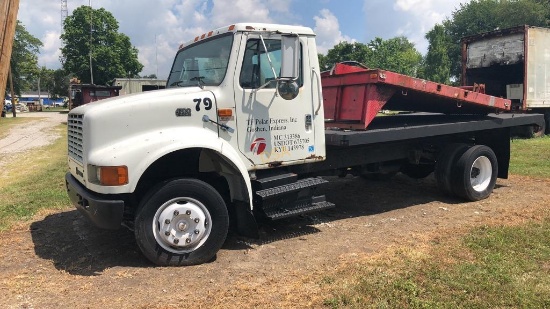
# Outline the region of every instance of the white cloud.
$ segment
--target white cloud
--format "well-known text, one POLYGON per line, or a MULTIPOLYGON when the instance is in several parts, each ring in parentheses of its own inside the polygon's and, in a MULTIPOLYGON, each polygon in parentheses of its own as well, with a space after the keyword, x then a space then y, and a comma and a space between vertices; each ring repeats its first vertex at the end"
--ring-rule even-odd
POLYGON ((453 10, 458 8, 461 3, 470 2, 466 0, 394 0, 393 9, 398 12, 406 13, 407 20, 397 28, 397 35, 401 35, 405 36, 416 45, 417 49, 424 53, 427 49, 428 43, 424 37, 427 32, 437 23, 441 23, 445 18, 450 17, 453 10))
MULTIPOLYGON (((138 59, 145 66, 140 75, 156 74, 162 78, 166 78, 176 52, 180 44, 191 40, 196 36, 216 28, 239 22, 249 22, 315 25, 320 52, 325 52, 341 41, 355 41, 342 33, 337 17, 328 9, 322 10, 315 16, 309 12, 299 12, 295 9, 297 0, 159 0, 155 1, 145 0, 92 0, 92 8, 97 9, 102 7, 113 15, 119 23, 119 31, 129 36, 132 44, 139 50, 138 59)), ((44 45, 39 56, 39 65, 54 69, 61 67, 59 60, 61 42, 59 38, 61 31, 60 1, 26 0, 21 2, 18 18, 23 22, 29 32, 43 41, 44 45)), ((69 16, 78 6, 89 5, 90 0, 69 0, 68 5, 69 16)), ((330 5, 331 1, 323 4, 330 5)))
POLYGON ((314 32, 316 33, 317 37, 316 36, 318 51, 319 53, 326 54, 326 52, 337 44, 343 41, 355 42, 355 40, 341 33, 339 24, 338 20, 334 14, 330 10, 326 9, 322 9, 319 13, 320 16, 314 16, 315 24, 314 32))
POLYGON ((219 27, 239 22, 257 22, 272 23, 273 21, 270 16, 270 11, 267 5, 266 1, 258 0, 235 0, 231 1, 223 0, 213 0, 213 7, 211 17, 213 26, 219 27))

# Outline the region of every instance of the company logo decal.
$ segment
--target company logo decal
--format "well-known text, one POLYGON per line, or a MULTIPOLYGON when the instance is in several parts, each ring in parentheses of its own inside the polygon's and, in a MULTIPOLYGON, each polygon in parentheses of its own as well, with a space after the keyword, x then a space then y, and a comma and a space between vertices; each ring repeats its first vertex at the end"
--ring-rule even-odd
POLYGON ((259 155, 265 151, 266 147, 266 145, 265 138, 257 138, 251 143, 250 147, 250 151, 257 155, 259 155))

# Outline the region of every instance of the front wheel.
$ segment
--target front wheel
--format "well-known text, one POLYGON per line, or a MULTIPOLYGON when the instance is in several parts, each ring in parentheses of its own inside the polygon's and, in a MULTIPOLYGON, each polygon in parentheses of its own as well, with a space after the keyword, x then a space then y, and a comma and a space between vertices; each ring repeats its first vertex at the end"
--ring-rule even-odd
POLYGON ((471 201, 477 201, 487 198, 492 192, 495 185, 498 171, 498 164, 496 156, 489 147, 481 145, 477 145, 471 147, 460 156, 453 169, 452 176, 452 184, 453 192, 458 196, 471 201))
POLYGON ((179 179, 164 183, 152 189, 140 205, 135 221, 135 235, 138 245, 145 256, 154 263, 161 266, 173 266, 194 265, 207 262, 214 257, 223 244, 227 235, 229 224, 227 208, 223 199, 213 187, 202 181, 194 179, 179 179))

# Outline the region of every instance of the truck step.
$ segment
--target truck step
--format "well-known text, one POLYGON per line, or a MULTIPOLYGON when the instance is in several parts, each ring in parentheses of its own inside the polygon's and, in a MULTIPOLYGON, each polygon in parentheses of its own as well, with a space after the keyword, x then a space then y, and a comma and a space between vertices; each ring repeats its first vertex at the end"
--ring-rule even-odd
POLYGON ((305 201, 295 203, 291 208, 282 208, 271 209, 264 214, 271 220, 276 220, 291 217, 308 213, 322 210, 335 207, 335 204, 325 201, 325 196, 314 197, 312 200, 317 200, 317 202, 305 201))
POLYGON ((319 178, 306 178, 289 183, 256 191, 254 201, 257 211, 262 215, 272 220, 280 219, 328 208, 334 207, 334 204, 325 201, 325 195, 317 195, 316 192, 319 186, 329 181, 319 178))
POLYGON ((295 183, 297 180, 297 174, 284 172, 280 173, 270 173, 260 178, 260 177, 252 181, 255 190, 257 191, 276 187, 281 186, 286 184, 295 183))
POLYGON ((321 178, 305 178, 307 179, 302 179, 292 183, 270 188, 265 189, 256 191, 256 194, 263 200, 299 191, 304 189, 318 187, 316 186, 329 182, 321 178))

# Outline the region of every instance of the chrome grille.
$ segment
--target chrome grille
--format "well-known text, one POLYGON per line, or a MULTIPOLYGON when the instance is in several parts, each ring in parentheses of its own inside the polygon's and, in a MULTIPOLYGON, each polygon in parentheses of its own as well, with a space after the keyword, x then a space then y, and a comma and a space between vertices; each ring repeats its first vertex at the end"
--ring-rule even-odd
POLYGON ((83 162, 83 115, 79 114, 68 114, 68 155, 74 159, 81 163, 83 162))

